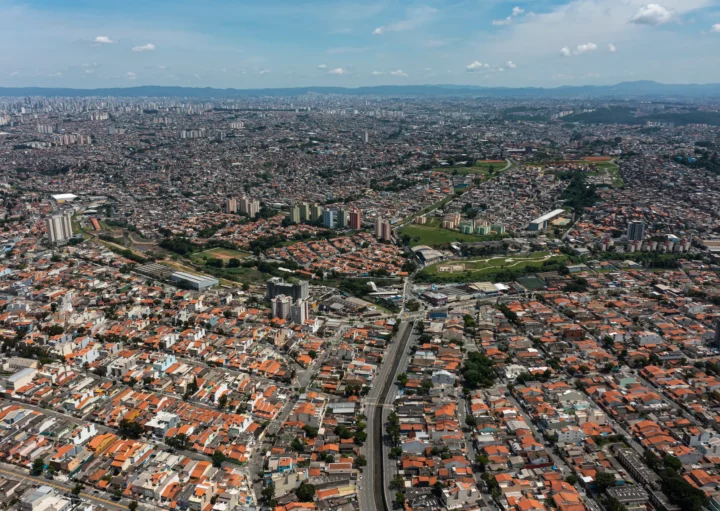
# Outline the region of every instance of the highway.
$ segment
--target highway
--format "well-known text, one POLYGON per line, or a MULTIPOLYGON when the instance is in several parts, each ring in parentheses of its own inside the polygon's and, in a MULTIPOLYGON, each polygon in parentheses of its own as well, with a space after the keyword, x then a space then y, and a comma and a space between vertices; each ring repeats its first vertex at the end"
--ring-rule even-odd
POLYGON ((371 390, 363 400, 363 409, 368 426, 366 442, 361 449, 368 461, 369 476, 367 470, 359 483, 358 500, 360 509, 364 511, 373 511, 384 510, 382 485, 383 481, 383 461, 382 448, 384 429, 382 417, 382 408, 397 368, 401 361, 401 356, 407 349, 407 345, 413 329, 414 323, 404 321, 400 324, 399 329, 394 341, 390 344, 382 364, 372 383, 371 390))

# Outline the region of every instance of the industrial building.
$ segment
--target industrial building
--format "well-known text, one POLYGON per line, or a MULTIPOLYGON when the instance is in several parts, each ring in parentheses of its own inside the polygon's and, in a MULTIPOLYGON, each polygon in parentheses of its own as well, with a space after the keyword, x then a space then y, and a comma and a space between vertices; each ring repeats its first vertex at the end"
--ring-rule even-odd
POLYGON ((208 276, 196 275, 184 272, 173 272, 170 277, 172 281, 195 290, 203 290, 218 285, 219 281, 216 279, 208 276))
POLYGON ((531 221, 528 227, 528 231, 542 231, 546 229, 549 221, 565 213, 565 210, 561 209, 557 209, 555 210, 535 219, 536 220, 531 221))

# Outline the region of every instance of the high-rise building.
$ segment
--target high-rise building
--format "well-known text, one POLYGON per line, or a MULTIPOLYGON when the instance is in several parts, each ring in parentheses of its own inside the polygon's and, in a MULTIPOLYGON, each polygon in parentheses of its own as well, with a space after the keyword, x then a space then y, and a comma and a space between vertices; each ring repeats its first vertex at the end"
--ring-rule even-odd
POLYGON ((68 213, 63 213, 54 215, 46 219, 46 226, 48 239, 51 244, 56 244, 64 242, 70 239, 73 234, 72 230, 71 215, 68 213))
POLYGON ((343 208, 340 208, 337 215, 336 226, 341 229, 347 227, 349 223, 349 214, 347 210, 343 208))
POLYGON ((644 236, 645 227, 645 223, 641 221, 633 221, 628 224, 627 233, 627 237, 629 241, 643 240, 644 236))
POLYGON ((322 214, 322 218, 323 226, 327 228, 333 228, 334 226, 334 211, 333 211, 329 209, 325 209, 322 214))
POLYGON ((720 347, 720 320, 718 320, 717 322, 716 320, 715 328, 714 343, 716 347, 720 347))
POLYGON ((283 295, 279 295, 271 299, 272 311, 272 317, 275 318, 286 319, 290 317, 292 302, 292 298, 288 296, 283 295))
POLYGON ((289 219, 291 223, 296 224, 300 223, 301 221, 300 208, 297 204, 290 209, 289 219))
POLYGON ((308 299, 309 295, 309 285, 307 281, 300 281, 293 283, 286 283, 281 277, 273 277, 266 282, 266 296, 269 300, 277 296, 282 295, 290 296, 294 301, 300 299, 308 299))
POLYGON ((232 197, 225 200, 225 209, 227 213, 237 213, 237 202, 236 198, 232 197))
POLYGON ((301 221, 306 221, 310 220, 310 206, 306 203, 301 203, 299 207, 300 209, 300 215, 301 221))
POLYGON ((367 129, 364 134, 364 142, 366 145, 369 141, 369 135, 367 129))
POLYGON ((384 221, 382 224, 382 228, 381 237, 383 241, 392 241, 392 229, 391 225, 389 221, 384 221))
POLYGON ((360 230, 361 228, 361 211, 356 209, 350 212, 350 228, 354 230, 360 230))
POLYGON ((311 205, 310 214, 310 221, 315 222, 316 222, 322 219, 323 211, 324 208, 320 205, 316 204, 311 205))
POLYGON ((259 201, 254 200, 244 197, 240 201, 239 208, 241 213, 246 214, 248 217, 253 218, 258 214, 260 207, 259 201))
POLYGON ((293 304, 290 309, 290 314, 291 322, 295 324, 302 325, 308 318, 309 312, 309 308, 307 300, 299 299, 293 304))
POLYGON ((375 220, 374 229, 374 234, 376 238, 380 238, 382 237, 382 233, 383 219, 382 217, 378 215, 375 220))

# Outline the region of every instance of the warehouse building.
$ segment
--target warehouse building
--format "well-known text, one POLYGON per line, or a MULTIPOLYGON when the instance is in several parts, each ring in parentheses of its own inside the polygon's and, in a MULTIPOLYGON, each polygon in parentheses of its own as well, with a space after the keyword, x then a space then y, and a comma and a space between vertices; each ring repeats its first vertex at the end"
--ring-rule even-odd
POLYGON ((171 280, 177 283, 182 287, 198 290, 203 290, 219 284, 219 280, 208 276, 196 275, 184 272, 176 272, 171 275, 171 280))
POLYGON ((565 213, 565 210, 561 209, 557 209, 540 217, 534 220, 529 224, 528 229, 530 231, 542 231, 546 229, 549 221, 565 213))

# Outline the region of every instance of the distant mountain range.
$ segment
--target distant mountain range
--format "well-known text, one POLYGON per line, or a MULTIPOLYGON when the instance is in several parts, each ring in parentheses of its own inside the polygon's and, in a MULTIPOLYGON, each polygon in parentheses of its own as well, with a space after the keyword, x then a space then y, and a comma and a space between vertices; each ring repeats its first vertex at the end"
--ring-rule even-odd
POLYGON ((198 98, 239 98, 273 96, 298 96, 312 93, 369 96, 460 97, 507 98, 613 98, 624 99, 657 98, 720 98, 720 84, 664 84, 651 81, 635 81, 606 86, 564 86, 556 88, 525 88, 487 87, 467 85, 391 85, 353 88, 335 87, 312 87, 249 89, 228 89, 162 86, 144 86, 121 88, 84 89, 62 88, 21 87, 17 88, 0 88, 0 96, 19 97, 23 96, 64 97, 110 96, 119 97, 175 97, 198 98))

